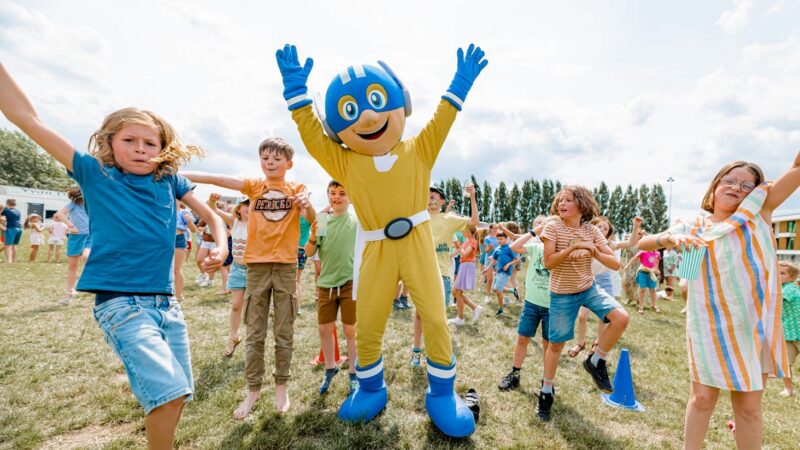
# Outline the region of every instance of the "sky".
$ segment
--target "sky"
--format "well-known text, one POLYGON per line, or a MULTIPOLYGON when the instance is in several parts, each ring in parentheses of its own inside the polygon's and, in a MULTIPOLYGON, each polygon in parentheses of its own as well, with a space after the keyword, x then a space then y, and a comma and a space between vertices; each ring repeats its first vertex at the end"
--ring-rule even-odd
MULTIPOLYGON (((385 60, 409 88, 414 111, 407 121, 405 137, 413 136, 426 124, 455 73, 457 48, 473 42, 484 48, 489 64, 474 85, 433 169, 432 179, 477 177, 496 183, 548 178, 588 186, 662 183, 669 195, 668 177, 672 177, 672 218, 694 216, 711 179, 724 164, 738 159, 757 162, 770 180, 779 177, 791 164, 800 146, 800 0, 722 0, 654 2, 628 1, 582 2, 509 1, 496 4, 479 1, 406 1, 178 2, 141 0, 137 2, 8 0, 0 1, 0 59, 30 97, 40 116, 81 150, 106 114, 123 107, 134 106, 155 111, 173 124, 184 141, 204 146, 208 156, 187 168, 244 177, 261 177, 256 147, 264 137, 281 136, 297 149, 293 167, 286 178, 308 184, 315 207, 324 206, 328 176, 305 150, 282 97, 282 85, 274 54, 285 43, 296 43, 301 58, 312 57, 316 61, 308 82, 310 93, 324 92, 335 75, 348 65, 385 60)), ((800 194, 795 194, 778 212, 800 212, 800 194)), ((198 194, 226 191, 201 185, 198 194)), ((2 117, 0 127, 14 127, 2 117)))

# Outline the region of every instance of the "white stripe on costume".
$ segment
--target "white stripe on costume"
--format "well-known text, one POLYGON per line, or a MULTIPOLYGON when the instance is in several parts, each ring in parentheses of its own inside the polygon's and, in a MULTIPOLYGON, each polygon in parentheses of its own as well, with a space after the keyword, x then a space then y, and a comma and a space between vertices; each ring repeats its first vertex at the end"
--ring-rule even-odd
POLYGON ((463 100, 448 90, 446 93, 445 91, 444 97, 445 97, 453 101, 459 105, 459 106, 463 106, 463 100))
POLYGON ((366 76, 365 71, 363 65, 356 65, 352 67, 356 78, 361 78, 366 76))
POLYGON ((303 93, 303 94, 298 95, 287 100, 287 106, 291 107, 291 106, 307 99, 308 99, 307 93, 303 93))
POLYGON ((366 379, 374 376, 378 374, 383 371, 383 360, 381 359, 378 364, 374 367, 366 370, 360 370, 356 365, 356 372, 357 378, 362 379, 366 379))
POLYGON ((342 83, 344 85, 350 82, 351 80, 349 73, 348 68, 340 72, 339 76, 342 83))
POLYGON ((427 366, 427 370, 429 374, 442 379, 449 379, 455 377, 456 373, 456 369, 454 364, 451 369, 442 369, 434 367, 429 363, 427 366))

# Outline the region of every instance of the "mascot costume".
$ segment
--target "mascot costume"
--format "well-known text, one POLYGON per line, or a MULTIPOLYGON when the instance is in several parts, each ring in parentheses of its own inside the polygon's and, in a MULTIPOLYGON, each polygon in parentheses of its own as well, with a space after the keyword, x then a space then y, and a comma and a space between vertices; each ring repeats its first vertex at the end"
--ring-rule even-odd
POLYGON ((431 170, 448 133, 474 81, 487 64, 482 49, 470 45, 466 54, 459 48, 456 74, 448 90, 444 93, 433 118, 417 136, 401 141, 406 119, 412 110, 409 92, 387 64, 350 66, 340 72, 328 87, 323 109, 317 102, 315 116, 306 83, 314 61, 309 58, 301 66, 295 46, 286 45, 276 55, 284 86, 283 94, 306 148, 331 177, 345 185, 359 220, 354 267, 353 293, 357 303, 357 353, 356 372, 359 386, 341 405, 338 416, 345 421, 369 421, 381 412, 388 401, 381 352, 382 340, 398 281, 402 279, 408 288, 422 321, 428 353, 427 370, 429 385, 426 395, 426 409, 433 423, 445 434, 452 437, 466 437, 473 433, 475 425, 472 413, 454 390, 456 367, 446 320, 443 286, 437 263, 427 209, 431 170))

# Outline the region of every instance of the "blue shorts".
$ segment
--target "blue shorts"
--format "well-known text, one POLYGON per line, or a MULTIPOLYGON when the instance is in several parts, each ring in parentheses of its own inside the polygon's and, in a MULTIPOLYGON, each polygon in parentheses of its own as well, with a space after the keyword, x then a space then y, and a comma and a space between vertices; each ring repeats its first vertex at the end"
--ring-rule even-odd
POLYGON ((175 249, 181 249, 185 250, 187 247, 187 242, 186 235, 182 233, 183 234, 177 234, 176 237, 175 245, 175 249))
POLYGON ((240 265, 234 262, 231 266, 228 280, 227 289, 232 290, 245 290, 246 286, 247 265, 240 265))
POLYGON ((449 306, 450 302, 451 294, 451 278, 447 276, 442 276, 443 286, 444 286, 445 304, 447 306, 449 306))
POLYGON ((559 343, 570 341, 574 336, 574 326, 580 307, 583 306, 587 308, 604 321, 607 314, 617 308, 622 308, 620 304, 607 292, 593 284, 590 288, 576 294, 557 294, 551 291, 550 296, 549 332, 550 342, 559 343))
POLYGON ((525 301, 518 328, 518 335, 530 338, 534 337, 537 329, 540 323, 542 328, 542 338, 549 341, 549 309, 529 302, 525 301))
POLYGON ((185 403, 192 399, 193 387, 188 332, 181 309, 174 297, 157 295, 153 296, 122 296, 110 299, 94 307, 94 316, 104 334, 106 340, 120 359, 126 370, 131 390, 148 415, 155 408, 185 396, 185 403))
POLYGON ((80 256, 85 249, 91 248, 91 239, 89 234, 68 234, 67 240, 66 257, 80 256))
POLYGON ((492 288, 495 292, 496 291, 502 292, 507 284, 511 277, 511 274, 507 274, 503 272, 495 272, 492 288))
POLYGON ((4 236, 5 240, 5 245, 19 245, 22 233, 22 228, 14 227, 10 227, 5 230, 4 236))
POLYGON ((655 289, 657 286, 657 282, 651 279, 651 278, 648 272, 638 271, 636 278, 636 282, 639 288, 648 289, 655 289))

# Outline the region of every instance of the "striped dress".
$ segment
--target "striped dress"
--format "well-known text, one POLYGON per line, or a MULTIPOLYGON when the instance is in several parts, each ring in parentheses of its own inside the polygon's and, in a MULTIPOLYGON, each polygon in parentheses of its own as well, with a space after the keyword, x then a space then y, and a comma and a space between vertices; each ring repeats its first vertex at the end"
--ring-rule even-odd
POLYGON ((775 246, 771 227, 759 214, 767 195, 767 188, 765 183, 747 196, 733 215, 724 221, 714 224, 707 217, 700 217, 692 224, 677 224, 669 230, 674 234, 691 234, 709 240, 708 252, 703 259, 699 278, 688 281, 687 316, 687 345, 690 374, 693 382, 732 391, 749 392, 763 390, 762 373, 783 378, 788 362, 781 321, 781 296, 775 246))

